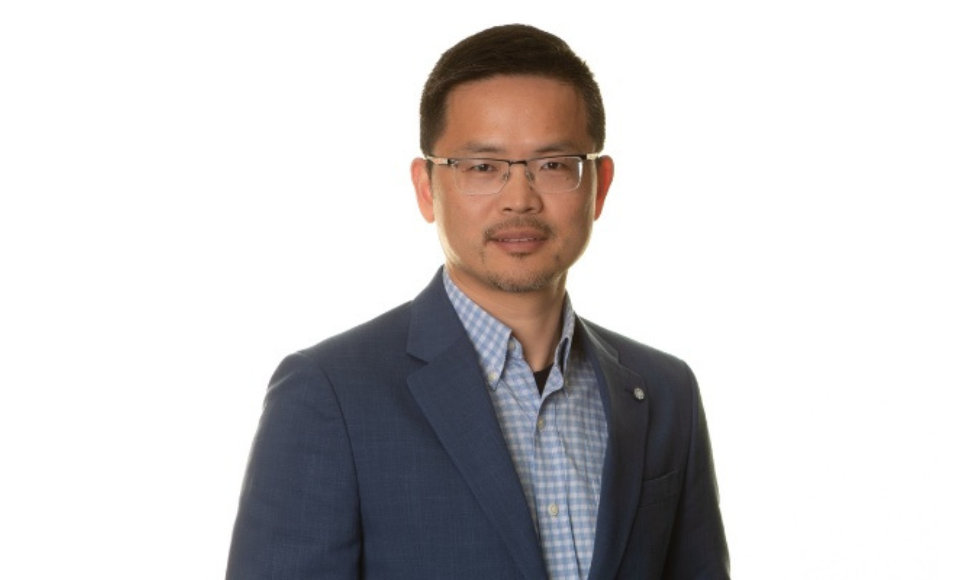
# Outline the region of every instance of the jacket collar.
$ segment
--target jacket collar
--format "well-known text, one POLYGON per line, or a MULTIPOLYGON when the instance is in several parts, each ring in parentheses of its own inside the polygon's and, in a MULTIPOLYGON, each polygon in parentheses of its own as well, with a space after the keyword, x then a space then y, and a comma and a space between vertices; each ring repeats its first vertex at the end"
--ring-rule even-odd
POLYGON ((497 420, 476 353, 445 292, 440 272, 411 305, 411 318, 407 348, 409 354, 428 364, 408 376, 408 386, 445 449, 525 577, 529 580, 547 579, 546 566, 523 491, 497 420))
POLYGON ((609 432, 604 462, 592 563, 589 575, 590 580, 614 578, 625 553, 640 497, 648 436, 650 414, 647 405, 652 404, 643 377, 621 364, 617 350, 585 321, 581 321, 579 330, 588 338, 584 342, 598 379, 609 432))

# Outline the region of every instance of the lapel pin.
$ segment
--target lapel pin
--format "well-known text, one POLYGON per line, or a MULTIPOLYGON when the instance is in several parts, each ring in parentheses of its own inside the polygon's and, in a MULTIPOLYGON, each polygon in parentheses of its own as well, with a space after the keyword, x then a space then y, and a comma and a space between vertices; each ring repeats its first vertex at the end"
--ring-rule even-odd
POLYGON ((641 388, 637 387, 633 389, 633 394, 634 398, 638 401, 643 401, 645 397, 645 393, 644 392, 641 388))

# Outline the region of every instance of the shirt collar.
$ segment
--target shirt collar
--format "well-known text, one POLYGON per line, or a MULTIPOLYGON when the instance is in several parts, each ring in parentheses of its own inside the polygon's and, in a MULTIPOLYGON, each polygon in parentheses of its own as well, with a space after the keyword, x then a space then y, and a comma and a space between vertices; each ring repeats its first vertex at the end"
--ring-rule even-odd
MULTIPOLYGON (((442 276, 447 294, 477 353, 485 380, 492 391, 497 388, 510 352, 517 356, 522 356, 522 346, 512 335, 511 329, 485 311, 458 288, 443 267, 442 276)), ((566 292, 563 306, 562 329, 561 336, 555 352, 553 362, 563 373, 566 368, 575 327, 575 314, 566 292)))

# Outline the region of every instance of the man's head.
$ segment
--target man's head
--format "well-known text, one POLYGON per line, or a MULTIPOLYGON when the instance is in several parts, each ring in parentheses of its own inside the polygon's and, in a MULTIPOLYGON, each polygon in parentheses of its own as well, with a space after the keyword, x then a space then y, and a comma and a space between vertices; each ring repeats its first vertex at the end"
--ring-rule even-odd
POLYGON ((594 151, 602 151, 605 138, 605 113, 599 88, 589 68, 560 37, 527 25, 512 24, 490 28, 466 38, 445 52, 433 68, 424 87, 420 107, 420 144, 423 154, 433 154, 433 146, 445 129, 446 99, 452 90, 462 84, 495 76, 537 76, 549 78, 571 85, 579 94, 585 104, 588 117, 588 133, 594 141, 594 151))
POLYGON ((603 113, 598 88, 584 63, 557 37, 525 25, 494 28, 466 39, 445 53, 428 79, 422 103, 422 144, 425 157, 413 160, 412 175, 420 211, 426 220, 437 224, 449 275, 473 299, 477 293, 489 299, 495 293, 545 293, 560 300, 568 268, 583 254, 591 234, 593 221, 600 216, 613 175, 613 160, 598 154, 604 139, 603 113))

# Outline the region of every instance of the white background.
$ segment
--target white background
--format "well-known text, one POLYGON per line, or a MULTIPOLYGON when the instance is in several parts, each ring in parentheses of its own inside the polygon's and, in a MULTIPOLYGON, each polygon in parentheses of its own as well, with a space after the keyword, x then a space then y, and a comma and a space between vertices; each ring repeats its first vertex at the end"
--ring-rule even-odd
POLYGON ((980 191, 980 22, 971 1, 710 2, 528 2, 368 4, 199 0, 162 2, 5 2, 0 10, 0 423, 2 578, 222 578, 239 488, 268 377, 282 357, 414 297, 441 263, 435 232, 417 214, 408 170, 417 149, 417 101, 425 77, 443 49, 486 26, 521 20, 557 33, 590 63, 604 92, 608 113, 608 152, 617 160, 617 178, 587 255, 573 271, 569 286, 579 314, 686 359, 699 375, 710 424, 735 576, 747 579, 961 578, 977 574, 978 471, 978 195, 980 191))

